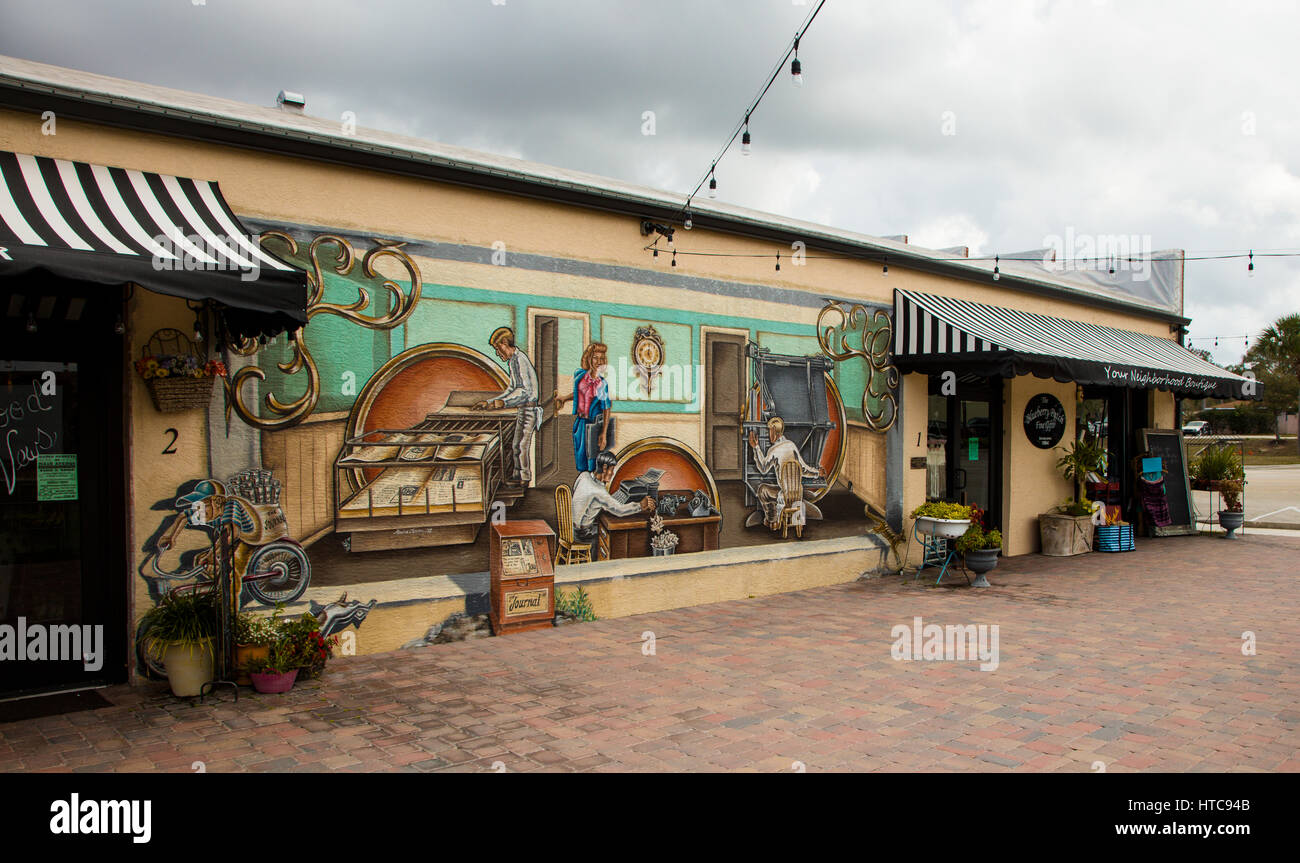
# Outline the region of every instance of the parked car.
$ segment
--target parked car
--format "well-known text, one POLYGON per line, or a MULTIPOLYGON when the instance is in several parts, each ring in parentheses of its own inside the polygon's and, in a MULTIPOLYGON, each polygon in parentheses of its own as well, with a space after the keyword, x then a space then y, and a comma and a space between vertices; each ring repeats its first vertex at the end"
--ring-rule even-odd
POLYGON ((1193 435, 1197 436, 1208 435, 1212 433, 1210 425, 1207 421, 1199 420, 1187 422, 1182 428, 1183 435, 1193 435))

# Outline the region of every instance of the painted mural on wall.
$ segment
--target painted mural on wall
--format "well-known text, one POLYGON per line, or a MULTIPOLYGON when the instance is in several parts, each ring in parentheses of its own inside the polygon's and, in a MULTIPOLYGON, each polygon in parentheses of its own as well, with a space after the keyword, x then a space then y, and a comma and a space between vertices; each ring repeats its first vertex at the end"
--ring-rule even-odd
MULTIPOLYGON (((270 472, 282 529, 261 534, 280 556, 255 558, 263 546, 241 540, 240 570, 253 578, 245 593, 257 602, 258 564, 277 558, 313 589, 312 612, 342 626, 359 625, 376 601, 319 602, 327 589, 364 594, 368 583, 434 576, 469 576, 486 570, 489 521, 541 518, 574 550, 570 562, 623 559, 854 534, 862 529, 862 506, 837 479, 846 448, 848 417, 841 388, 884 422, 867 370, 829 358, 816 326, 598 299, 553 297, 422 282, 421 268, 400 242, 363 241, 338 235, 271 229, 262 241, 309 272, 309 325, 292 338, 228 345, 225 422, 256 430, 252 471, 270 472)), ((167 561, 174 534, 187 530, 206 532, 265 516, 258 501, 240 496, 219 480, 203 478, 159 504, 173 519, 149 540, 141 570, 152 595, 203 570, 203 551, 167 561)), ((645 290, 627 293, 651 303, 645 290)))

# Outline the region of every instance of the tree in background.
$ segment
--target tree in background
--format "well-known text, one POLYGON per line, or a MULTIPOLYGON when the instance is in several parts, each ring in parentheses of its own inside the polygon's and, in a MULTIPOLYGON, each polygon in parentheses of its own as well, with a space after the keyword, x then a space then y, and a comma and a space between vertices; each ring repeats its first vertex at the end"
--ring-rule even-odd
MULTIPOLYGON (((1253 369, 1257 378, 1263 384, 1265 404, 1276 413, 1296 411, 1300 404, 1300 314, 1291 314, 1280 318, 1263 331, 1247 353, 1245 359, 1254 364, 1253 369), (1272 387, 1280 391, 1275 398, 1269 392, 1272 387), (1282 392, 1288 393, 1284 398, 1282 392)), ((1297 447, 1300 452, 1300 435, 1297 435, 1297 447)))

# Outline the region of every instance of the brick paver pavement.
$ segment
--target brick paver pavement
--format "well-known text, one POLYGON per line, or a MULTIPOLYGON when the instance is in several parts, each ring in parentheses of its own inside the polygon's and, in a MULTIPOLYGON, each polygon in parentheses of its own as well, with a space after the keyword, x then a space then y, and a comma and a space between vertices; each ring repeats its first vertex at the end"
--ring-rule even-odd
POLYGON ((283 696, 246 695, 200 706, 172 698, 157 684, 109 689, 111 708, 0 725, 0 771, 190 771, 195 760, 216 771, 490 770, 496 761, 509 770, 787 770, 955 770, 1091 771, 1100 760, 1108 771, 1300 770, 1297 563, 1300 539, 1255 535, 1238 542, 1206 537, 1141 540, 1138 552, 1055 559, 1032 556, 1001 562, 990 589, 937 589, 897 577, 529 633, 334 661, 322 681, 308 683, 283 696), (985 673, 976 662, 893 660, 891 629, 920 615, 926 623, 999 625, 1000 665, 985 673), (1243 631, 1257 638, 1257 656, 1242 655, 1243 631), (644 655, 642 633, 655 633, 655 655, 644 655))

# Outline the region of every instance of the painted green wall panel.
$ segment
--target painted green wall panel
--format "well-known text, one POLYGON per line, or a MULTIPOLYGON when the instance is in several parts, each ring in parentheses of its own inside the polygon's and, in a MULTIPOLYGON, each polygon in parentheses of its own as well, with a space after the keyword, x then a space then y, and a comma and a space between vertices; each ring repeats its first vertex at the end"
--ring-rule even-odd
POLYGON ((405 323, 394 330, 392 356, 419 345, 434 342, 447 342, 464 345, 491 356, 492 350, 487 341, 492 331, 501 326, 509 326, 515 329, 519 346, 527 346, 526 334, 519 331, 518 321, 522 319, 515 305, 477 302, 460 302, 424 296, 418 303, 405 323))
POLYGON ((627 409, 626 403, 653 404, 660 410, 684 412, 694 401, 698 387, 693 348, 695 329, 691 326, 660 321, 653 318, 627 318, 603 314, 601 318, 601 340, 609 347, 610 381, 616 410, 627 409), (631 355, 636 328, 652 324, 664 342, 665 367, 656 382, 650 399, 642 393, 631 355))

